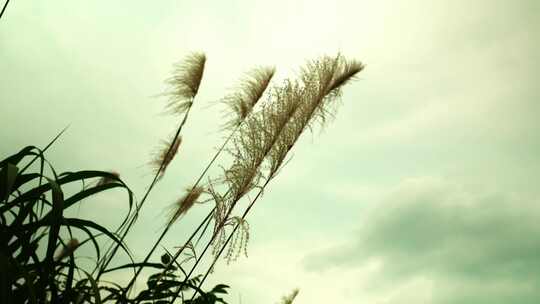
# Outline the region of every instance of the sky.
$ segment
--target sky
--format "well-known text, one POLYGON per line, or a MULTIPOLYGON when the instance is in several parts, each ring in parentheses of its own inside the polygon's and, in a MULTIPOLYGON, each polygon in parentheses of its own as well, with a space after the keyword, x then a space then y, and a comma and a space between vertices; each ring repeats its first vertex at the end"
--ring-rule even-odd
MULTIPOLYGON (((174 130, 179 118, 163 115, 165 82, 174 64, 193 51, 204 51, 208 57, 200 91, 183 134, 181 151, 153 193, 127 243, 138 258, 142 257, 165 223, 165 211, 198 176, 226 135, 220 129, 224 107, 217 102, 232 88, 243 73, 256 65, 275 65, 278 77, 292 76, 307 60, 340 52, 367 65, 356 81, 345 87, 337 115, 325 129, 304 135, 293 150, 292 159, 269 187, 248 218, 251 233, 247 256, 229 265, 220 262, 208 284, 225 283, 232 286, 229 303, 275 303, 294 288, 301 289, 295 303, 538 303, 540 299, 540 191, 539 80, 540 62, 540 1, 396 1, 254 1, 198 1, 12 1, 0 22, 0 159, 27 145, 43 146, 66 125, 68 130, 47 154, 58 171, 93 169, 118 171, 139 198, 152 177, 147 164, 154 148, 174 130)), ((82 204, 77 214, 108 224, 115 223, 125 209, 125 194, 113 193, 82 204)), ((175 226, 164 244, 167 248, 177 247, 212 206, 200 205, 175 226)))

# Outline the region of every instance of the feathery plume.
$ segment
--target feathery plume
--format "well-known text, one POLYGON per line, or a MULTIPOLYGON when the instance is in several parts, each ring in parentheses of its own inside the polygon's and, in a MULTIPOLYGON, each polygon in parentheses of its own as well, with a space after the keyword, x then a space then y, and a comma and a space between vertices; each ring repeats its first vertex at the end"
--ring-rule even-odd
POLYGON ((175 204, 173 207, 174 209, 169 223, 173 223, 179 219, 182 215, 186 214, 189 209, 196 203, 199 197, 204 191, 203 187, 198 186, 192 189, 190 188, 186 190, 190 192, 188 192, 181 197, 175 204))
POLYGON ((229 189, 223 199, 227 202, 223 204, 228 207, 225 215, 219 215, 220 221, 214 230, 214 234, 217 239, 214 244, 214 253, 219 252, 220 245, 226 242, 224 228, 227 224, 232 224, 229 216, 236 203, 246 194, 254 188, 259 187, 259 183, 262 177, 261 166, 288 122, 293 116, 302 101, 302 96, 290 97, 298 92, 296 88, 297 82, 285 81, 283 87, 273 88, 271 95, 275 100, 271 103, 264 105, 262 110, 257 113, 248 117, 241 126, 240 130, 233 140, 233 147, 227 150, 235 158, 230 168, 224 171, 224 180, 229 189))
MULTIPOLYGON (((270 95, 272 101, 263 105, 261 110, 248 117, 241 126, 238 133, 233 139, 233 147, 228 150, 234 159, 231 167, 225 171, 224 178, 229 190, 226 195, 228 209, 227 213, 215 230, 214 234, 219 237, 216 242, 220 244, 224 228, 230 221, 228 217, 237 202, 246 194, 253 189, 259 187, 263 190, 259 183, 263 176, 262 165, 267 159, 269 164, 269 172, 267 182, 273 177, 281 166, 286 156, 303 131, 315 121, 323 123, 328 112, 330 103, 338 97, 337 90, 357 73, 351 64, 339 55, 335 57, 325 57, 309 62, 302 71, 300 81, 286 80, 281 86, 272 88, 270 95)), ((229 261, 234 259, 235 246, 230 245, 227 257, 229 261)), ((235 235, 234 238, 242 240, 241 236, 235 235)))
POLYGON ((271 80, 275 73, 275 67, 258 67, 246 73, 244 77, 234 92, 223 98, 223 102, 230 107, 231 111, 236 115, 233 119, 225 124, 225 128, 233 128, 239 125, 247 116, 253 109, 257 103, 261 98, 269 85, 271 80))
POLYGON ((182 142, 182 137, 183 136, 179 135, 174 142, 168 141, 163 141, 159 150, 154 155, 152 159, 149 164, 153 169, 156 174, 159 174, 159 179, 161 179, 164 174, 166 169, 172 161, 178 152, 178 150, 182 142))
POLYGON ((334 92, 338 92, 333 94, 340 95, 340 89, 351 80, 354 80, 356 75, 366 67, 362 63, 356 60, 351 60, 347 61, 343 60, 340 65, 328 87, 328 94, 334 92))
POLYGON ((231 225, 239 225, 239 229, 237 229, 232 238, 225 257, 227 264, 236 261, 242 252, 247 258, 247 247, 249 240, 249 226, 248 221, 240 217, 233 217, 230 219, 231 225))
POLYGON ((316 121, 323 127, 328 115, 333 115, 331 107, 341 95, 340 90, 345 84, 355 77, 364 67, 359 61, 348 61, 339 54, 334 58, 330 57, 323 57, 317 60, 309 62, 303 70, 301 79, 302 81, 301 92, 299 92, 305 99, 296 111, 295 116, 289 123, 285 131, 281 133, 280 137, 270 153, 269 157, 270 167, 269 177, 271 178, 275 176, 282 164, 286 156, 306 128, 311 128, 316 121))
POLYGON ((165 82, 170 86, 170 90, 165 95, 169 95, 169 101, 166 107, 171 113, 182 114, 191 106, 192 100, 197 94, 203 75, 206 59, 205 54, 196 52, 188 55, 184 61, 175 65, 173 76, 165 82))
POLYGON ((285 81, 283 87, 273 88, 271 95, 274 100, 270 103, 264 105, 262 110, 251 116, 244 123, 240 131, 233 141, 234 147, 228 151, 235 159, 232 166, 225 173, 225 180, 228 184, 230 189, 232 205, 252 189, 257 186, 259 181, 262 176, 261 170, 261 166, 264 160, 270 152, 289 121, 293 118, 295 113, 303 101, 303 97, 300 93, 297 87, 297 83, 290 81, 285 81))

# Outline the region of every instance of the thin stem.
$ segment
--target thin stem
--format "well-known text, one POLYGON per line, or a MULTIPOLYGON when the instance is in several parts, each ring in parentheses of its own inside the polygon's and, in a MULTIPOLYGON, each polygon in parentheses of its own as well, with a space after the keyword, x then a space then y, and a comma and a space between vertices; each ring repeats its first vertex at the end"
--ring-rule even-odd
MULTIPOLYGON (((147 263, 151 255, 155 250, 159 243, 163 238, 168 231, 170 226, 164 230, 158 239, 158 240, 154 245, 151 250, 147 255, 144 260, 142 264, 143 264, 147 263)), ((191 235, 186 243, 187 244, 194 238, 197 233, 205 223, 205 222, 209 220, 211 216, 215 209, 215 207, 205 218, 191 235)), ((140 273, 142 270, 143 266, 141 266, 137 269, 136 273, 131 280, 127 286, 125 290, 128 291, 134 283, 137 277, 140 273)), ((172 259, 171 260, 165 269, 165 270, 168 269, 170 264, 174 263, 179 254, 174 254, 176 258, 172 259)), ((181 250, 186 247, 185 246, 180 249, 181 250)))
MULTIPOLYGON (((221 255, 232 238, 234 234, 240 225, 240 222, 238 222, 229 236, 214 259, 211 265, 206 272, 203 278, 200 282, 198 286, 200 288, 209 274, 210 272, 221 255)), ((241 218, 243 221, 255 203, 259 198, 262 194, 264 190, 273 178, 278 171, 271 171, 267 179, 257 194, 243 214, 241 218)), ((288 154, 298 139, 305 129, 307 125, 307 123, 302 126, 299 132, 292 144, 289 145, 284 155, 288 154)), ((313 108, 309 116, 312 117, 314 110, 313 108)), ((173 298, 173 303, 178 295, 177 293, 173 298)), ((201 258, 204 253, 204 250, 200 257, 201 258)), ((232 211, 233 205, 229 211, 232 211)), ((228 219, 226 215, 225 220, 228 219)))
MULTIPOLYGON (((207 172, 224 149, 238 129, 240 125, 238 125, 231 133, 221 146, 208 164, 203 171, 197 180, 188 193, 194 190, 201 181, 207 172)), ((179 256, 183 250, 195 236, 196 234, 205 223, 206 221, 210 222, 209 220, 216 208, 214 207, 205 218, 198 227, 192 234, 181 248, 177 252, 173 258, 170 263, 171 264, 176 261, 179 256)), ((148 262, 149 259, 172 225, 175 220, 171 219, 160 236, 157 240, 154 245, 145 258, 144 263, 148 262)), ((130 288, 142 270, 142 266, 140 266, 137 271, 135 275, 132 279, 128 285, 126 289, 130 288)), ((158 279, 158 282, 161 277, 158 279)))
POLYGON ((10 1, 11 0, 6 0, 6 1, 0 13, 0 19, 1 19, 6 9, 8 4, 10 1))
MULTIPOLYGON (((209 221, 208 220, 203 230, 200 234, 194 245, 195 248, 206 232, 211 222, 209 221)), ((214 210, 210 213, 213 213, 215 211, 215 207, 214 210)))
MULTIPOLYGON (((211 240, 208 242, 203 251, 199 256, 195 263, 188 274, 185 278, 182 284, 185 284, 193 272, 212 243, 220 230, 223 228, 227 219, 235 205, 235 203, 233 203, 220 225, 216 230, 212 236, 211 240)), ((230 241, 234 232, 238 229, 239 223, 235 227, 233 231, 224 244, 221 248, 218 254, 215 258, 212 264, 206 273, 203 279, 198 287, 202 286, 202 282, 204 282, 204 280, 208 275, 210 271, 215 264, 227 245, 230 241)), ((269 178, 261 188, 254 199, 250 204, 247 209, 243 214, 242 219, 244 219, 247 214, 254 204, 256 200, 260 197, 268 183, 270 182, 271 178, 269 178)), ((171 303, 173 303, 178 296, 178 291, 172 299, 171 303)))
POLYGON ((193 191, 197 186, 203 178, 207 172, 224 149, 233 136, 239 128, 240 124, 239 123, 227 138, 222 145, 218 150, 201 174, 193 186, 190 191, 193 191))
MULTIPOLYGON (((160 174, 164 167, 165 159, 163 159, 161 163, 160 167, 157 171, 151 183, 143 197, 141 201, 137 206, 132 218, 122 236, 119 243, 117 243, 111 253, 105 261, 98 273, 97 279, 99 279, 105 269, 111 261, 115 255, 118 249, 136 220, 144 203, 155 185, 156 184, 160 174)), ((175 142, 178 138, 182 129, 186 122, 193 104, 195 98, 191 98, 190 105, 185 114, 165 155, 168 155, 171 151, 175 142)))
MULTIPOLYGON (((229 236, 226 241, 220 249, 220 250, 213 260, 212 264, 210 266, 206 272, 204 276, 198 285, 198 288, 200 288, 208 276, 210 272, 213 268, 221 255, 232 238, 234 234, 239 227, 240 226, 240 222, 238 222, 229 236)), ((264 190, 270 181, 270 177, 260 189, 256 196, 245 211, 242 216, 242 220, 245 219, 245 218, 257 200, 262 194, 264 190)), ((175 294, 171 303, 173 303, 176 298, 179 294, 175 294)), ((193 300, 195 295, 196 294, 194 294, 191 300, 193 300)))
MULTIPOLYGON (((196 243, 197 244, 200 240, 207 229, 210 223, 209 218, 212 216, 216 209, 216 207, 214 207, 199 226, 188 239, 182 247, 176 252, 174 257, 170 261, 169 265, 176 261, 182 252, 200 229, 202 225, 206 223, 205 227, 202 232, 196 243)), ((206 173, 224 149, 239 128, 241 124, 240 122, 234 129, 219 149, 206 167, 203 171, 190 191, 192 191, 200 182, 206 173)), ((161 235, 158 239, 151 251, 147 256, 146 262, 149 257, 153 252, 157 246, 161 241, 169 229, 172 224, 172 221, 170 221, 161 235)), ((159 281, 165 272, 164 271, 158 279, 159 281)), ((136 275, 136 276, 140 273, 140 269, 136 275)), ((187 279, 192 272, 186 277, 187 279)), ((203 253, 206 251, 206 247, 203 253)))

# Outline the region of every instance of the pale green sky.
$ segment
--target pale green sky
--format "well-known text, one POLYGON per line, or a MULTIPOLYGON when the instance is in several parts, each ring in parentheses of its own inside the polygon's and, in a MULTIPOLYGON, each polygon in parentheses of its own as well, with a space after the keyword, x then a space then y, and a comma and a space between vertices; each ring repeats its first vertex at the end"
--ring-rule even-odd
MULTIPOLYGON (((248 256, 229 266, 220 265, 211 281, 232 284, 232 303, 273 303, 296 286, 302 289, 295 303, 538 303, 540 299, 540 224, 540 169, 539 76, 540 66, 540 1, 230 1, 79 1, 12 1, 0 23, 0 159, 28 144, 42 146, 68 123, 72 127, 49 152, 50 161, 60 170, 97 169, 118 171, 139 196, 151 177, 145 164, 153 148, 175 128, 176 118, 160 115, 165 100, 153 96, 162 92, 172 64, 191 51, 205 51, 208 59, 200 93, 184 134, 182 150, 153 195, 129 243, 136 255, 142 256, 164 222, 163 211, 201 171, 224 135, 218 132, 222 107, 210 105, 221 98, 244 71, 256 65, 275 64, 280 78, 289 75, 307 59, 340 51, 367 64, 359 79, 344 90, 343 103, 336 118, 323 132, 303 137, 294 151, 294 158, 272 184, 249 218, 252 227, 248 256)), ((81 208, 80 213, 111 224, 123 208, 122 196, 112 195, 81 208)), ((186 216, 164 244, 172 247, 185 241, 186 230, 197 222, 210 206, 203 206, 186 216)))

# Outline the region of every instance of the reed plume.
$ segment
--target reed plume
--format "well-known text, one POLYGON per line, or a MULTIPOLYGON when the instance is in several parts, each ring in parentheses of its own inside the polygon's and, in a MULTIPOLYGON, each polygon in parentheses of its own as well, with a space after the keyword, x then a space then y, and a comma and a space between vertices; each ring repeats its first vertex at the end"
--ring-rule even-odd
POLYGON ((184 61, 175 65, 173 75, 166 82, 170 88, 166 94, 169 98, 166 108, 172 113, 181 114, 185 113, 192 103, 193 98, 197 95, 203 75, 206 59, 206 57, 204 53, 195 52, 188 55, 184 61))
POLYGON ((173 207, 174 209, 171 217, 168 223, 173 223, 177 221, 180 217, 187 213, 190 208, 197 202, 197 200, 204 191, 204 187, 196 187, 192 188, 188 188, 185 194, 179 199, 177 201, 173 207))
POLYGON ((225 128, 234 128, 240 125, 252 111, 256 104, 261 98, 268 87, 275 73, 275 67, 257 67, 246 73, 237 88, 231 93, 223 98, 223 102, 229 107, 233 118, 225 124, 225 128))
MULTIPOLYGON (((306 128, 310 128, 317 120, 322 126, 328 115, 332 113, 332 104, 340 95, 340 89, 358 73, 363 69, 363 65, 356 61, 347 61, 339 54, 335 57, 324 57, 308 62, 301 74, 300 81, 287 80, 281 87, 272 90, 274 101, 264 106, 262 110, 251 118, 235 140, 235 146, 231 154, 236 158, 230 169, 225 172, 225 178, 233 194, 231 197, 232 201, 229 205, 231 210, 239 199, 253 188, 260 187, 259 194, 251 203, 243 218, 261 194, 269 181, 276 175, 288 153, 292 148, 306 128), (262 186, 258 186, 263 174, 260 167, 264 160, 268 161, 269 170, 266 181, 262 186)), ((231 235, 237 232, 238 227, 235 228, 231 235)), ((222 244, 222 238, 219 238, 218 244, 222 244)), ((227 222, 227 217, 222 221, 227 222)))
POLYGON ((323 127, 328 117, 334 115, 336 101, 341 95, 341 91, 342 87, 355 77, 364 67, 360 62, 353 60, 347 60, 339 54, 334 58, 326 56, 308 63, 302 71, 300 90, 297 95, 300 94, 304 99, 295 116, 289 123, 286 129, 281 135, 277 143, 273 147, 269 157, 270 169, 269 178, 273 178, 280 168, 287 154, 292 148, 306 128, 311 129, 317 123, 323 127))
POLYGON ((231 206, 242 197, 258 185, 260 180, 263 175, 261 171, 261 166, 287 124, 291 120, 303 101, 303 97, 296 88, 297 84, 295 82, 285 81, 283 86, 274 88, 271 92, 272 102, 263 105, 263 109, 248 118, 233 141, 234 147, 229 149, 229 153, 235 158, 230 168, 225 171, 225 180, 230 190, 231 206))
POLYGON ((158 151, 154 153, 153 157, 149 164, 152 168, 154 173, 158 176, 158 180, 162 178, 167 168, 174 158, 178 152, 180 146, 182 142, 182 136, 179 136, 168 141, 162 141, 161 146, 158 151))
POLYGON ((247 251, 247 247, 249 240, 250 235, 249 232, 249 223, 244 219, 237 216, 230 219, 232 226, 237 225, 241 228, 235 231, 232 238, 231 242, 225 257, 227 264, 237 260, 241 253, 243 252, 246 258, 248 256, 247 251))
POLYGON ((242 126, 239 133, 233 140, 234 147, 228 151, 234 158, 233 165, 223 173, 229 190, 227 195, 229 210, 221 223, 216 223, 215 234, 226 225, 228 216, 238 200, 253 189, 259 187, 264 188, 266 184, 261 187, 259 183, 264 175, 262 165, 264 161, 268 159, 269 167, 268 180, 276 174, 286 156, 301 134, 310 123, 317 119, 324 122, 330 103, 338 97, 339 88, 358 72, 355 65, 344 59, 340 54, 335 57, 323 57, 317 60, 310 61, 302 71, 300 80, 287 80, 279 87, 273 88, 270 92, 272 101, 263 105, 262 110, 249 117, 242 126))
MULTIPOLYGON (((311 128, 316 121, 323 125, 332 109, 332 104, 340 95, 340 88, 349 81, 359 72, 363 69, 363 65, 355 61, 347 61, 339 54, 335 57, 324 57, 308 62, 302 71, 299 81, 286 81, 283 86, 274 90, 272 95, 275 99, 250 119, 251 123, 247 125, 235 139, 235 147, 231 153, 235 158, 233 165, 225 174, 232 193, 232 200, 228 214, 230 214, 237 200, 253 188, 258 187, 259 191, 243 214, 241 218, 244 219, 262 193, 266 186, 279 170, 286 156, 306 128, 311 128), (268 160, 269 170, 265 183, 261 186, 257 186, 262 174, 260 166, 264 160, 268 160)), ((238 223, 218 252, 199 286, 200 287, 219 257, 240 227, 242 223, 238 223)), ((227 216, 222 225, 227 222, 227 216)))
MULTIPOLYGON (((214 244, 214 259, 203 279, 198 285, 201 286, 218 259, 231 241, 226 257, 229 262, 237 258, 242 248, 246 254, 245 246, 249 236, 248 226, 245 217, 265 188, 281 167, 286 156, 306 128, 310 129, 317 123, 324 124, 328 117, 333 114, 333 104, 341 94, 340 89, 364 68, 359 62, 346 60, 342 55, 331 57, 327 56, 308 62, 301 72, 298 80, 286 80, 279 86, 275 86, 268 90, 269 102, 263 104, 259 111, 253 112, 253 108, 248 109, 249 104, 239 97, 243 94, 236 95, 236 103, 232 104, 232 99, 228 99, 235 117, 228 123, 238 129, 232 140, 232 147, 227 149, 233 158, 232 166, 224 170, 223 181, 227 191, 222 195, 213 190, 208 191, 216 201, 214 217, 215 223, 214 232, 207 245, 197 259, 189 273, 185 276, 184 283, 188 280, 210 245, 214 244), (255 188, 260 189, 241 217, 232 217, 231 213, 239 200, 255 188), (234 224, 234 230, 223 243, 224 227, 234 224), (239 119, 244 122, 238 124, 239 119)), ((265 89, 257 91, 249 96, 261 96, 266 89, 270 80, 264 84, 265 89)), ((268 73, 267 80, 274 73, 268 73)), ((178 296, 178 290, 172 301, 178 296)))
MULTIPOLYGON (((231 133, 219 149, 215 155, 194 184, 195 189, 213 163, 225 148, 228 143, 233 137, 240 126, 252 112, 254 107, 260 100, 267 89, 276 69, 272 67, 257 67, 246 73, 234 92, 226 96, 221 100, 232 109, 231 113, 234 117, 231 121, 225 124, 225 129, 232 129, 231 133)), ((209 187, 208 192, 216 203, 216 207, 212 210, 207 218, 208 222, 203 231, 203 234, 210 222, 210 217, 214 217, 215 226, 213 236, 217 235, 221 222, 226 218, 229 205, 227 204, 226 195, 222 196, 212 188, 212 182, 209 182, 209 187)), ((174 261, 178 257, 182 250, 181 248, 173 258, 174 261)), ((194 236, 198 229, 197 229, 185 244, 189 243, 194 236)), ((168 227, 172 224, 170 221, 162 235, 167 233, 168 227)), ((155 244, 159 243, 162 237, 161 236, 155 244)), ((224 242, 226 235, 222 235, 224 242)), ((201 234, 197 243, 203 235, 201 234)))

